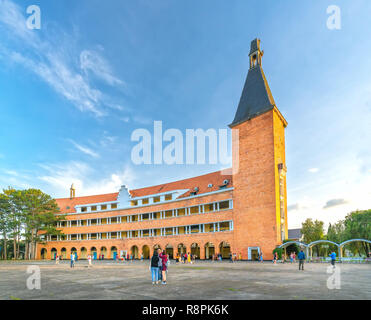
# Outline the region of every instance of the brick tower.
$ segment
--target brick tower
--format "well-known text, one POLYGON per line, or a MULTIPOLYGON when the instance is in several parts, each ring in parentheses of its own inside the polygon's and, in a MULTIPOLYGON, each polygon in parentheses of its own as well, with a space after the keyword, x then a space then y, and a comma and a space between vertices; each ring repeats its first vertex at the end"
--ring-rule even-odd
POLYGON ((272 250, 285 239, 287 239, 287 206, 286 183, 285 136, 284 132, 287 122, 277 108, 262 68, 262 59, 263 53, 260 48, 260 40, 256 39, 251 42, 250 56, 250 66, 236 114, 232 123, 233 155, 234 208, 233 212, 234 226, 234 246, 233 251, 240 253, 244 259, 255 259, 258 253, 262 250, 264 259, 273 258, 272 250))

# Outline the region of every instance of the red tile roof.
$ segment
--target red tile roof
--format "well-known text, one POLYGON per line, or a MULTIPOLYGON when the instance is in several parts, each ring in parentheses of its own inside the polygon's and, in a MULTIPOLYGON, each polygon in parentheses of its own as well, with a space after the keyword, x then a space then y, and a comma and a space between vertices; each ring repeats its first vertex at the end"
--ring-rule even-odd
MULTIPOLYGON (((132 197, 141 197, 149 195, 168 192, 181 189, 190 189, 187 192, 179 197, 180 198, 189 197, 196 186, 199 189, 197 194, 201 194, 214 191, 220 190, 219 188, 223 183, 224 180, 229 180, 228 188, 233 187, 231 171, 229 168, 226 174, 222 174, 222 171, 219 171, 195 177, 163 184, 138 189, 134 189, 129 191, 132 197), (212 183, 212 188, 207 186, 212 183)), ((74 206, 86 204, 108 202, 117 200, 118 192, 112 193, 99 195, 76 197, 72 199, 68 198, 55 199, 62 213, 70 213, 75 212, 74 206)))
POLYGON ((74 206, 79 205, 106 202, 113 201, 117 200, 118 192, 114 193, 89 196, 76 197, 72 199, 68 198, 62 198, 56 199, 56 201, 62 213, 70 213, 75 212, 74 206))
POLYGON ((180 197, 185 197, 190 196, 195 187, 199 188, 198 194, 200 194, 219 190, 219 186, 222 185, 224 180, 230 180, 228 187, 232 186, 232 175, 222 175, 220 171, 211 173, 207 174, 182 180, 172 182, 154 186, 143 188, 138 189, 130 190, 130 194, 134 197, 142 197, 148 195, 162 193, 174 190, 183 189, 191 189, 180 197), (210 182, 213 186, 211 188, 207 187, 210 182))

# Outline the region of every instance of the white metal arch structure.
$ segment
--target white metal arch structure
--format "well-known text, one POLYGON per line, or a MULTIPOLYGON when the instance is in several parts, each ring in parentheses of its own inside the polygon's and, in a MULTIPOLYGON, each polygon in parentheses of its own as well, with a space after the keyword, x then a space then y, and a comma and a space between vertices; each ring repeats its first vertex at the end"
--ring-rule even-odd
POLYGON ((361 239, 352 239, 345 241, 341 243, 340 242, 340 247, 342 247, 346 244, 353 242, 365 242, 371 244, 371 240, 361 239))
POLYGON ((290 242, 286 242, 279 246, 278 248, 284 248, 285 250, 285 256, 286 254, 286 246, 293 244, 296 244, 300 246, 304 246, 305 248, 305 252, 306 258, 307 260, 309 256, 308 253, 309 253, 308 249, 308 245, 302 242, 298 241, 288 241, 290 242))
POLYGON ((287 246, 287 245, 296 244, 300 246, 308 247, 308 245, 302 242, 296 241, 288 241, 290 242, 286 242, 279 246, 278 248, 283 248, 287 246))
POLYGON ((308 244, 309 249, 310 248, 319 243, 330 243, 336 245, 338 248, 339 246, 339 244, 329 240, 316 240, 318 241, 314 241, 308 244))
POLYGON ((358 242, 365 242, 371 244, 371 241, 366 239, 349 239, 351 240, 347 240, 341 243, 340 242, 339 248, 340 258, 342 258, 343 250, 344 245, 349 244, 347 243, 358 242))
POLYGON ((334 245, 338 248, 338 253, 339 259, 341 259, 342 251, 341 253, 341 248, 339 244, 329 240, 316 240, 318 241, 314 241, 308 244, 308 252, 309 250, 311 254, 310 255, 312 260, 312 247, 320 243, 330 243, 334 245))
POLYGON ((298 241, 290 241, 282 244, 277 248, 284 248, 289 245, 294 244, 305 247, 306 249, 306 256, 308 260, 309 258, 309 251, 311 252, 312 247, 317 244, 322 243, 330 243, 338 247, 338 253, 340 261, 341 261, 342 255, 342 249, 346 244, 354 242, 365 242, 371 244, 371 240, 363 239, 351 239, 343 242, 339 244, 329 240, 317 240, 312 242, 308 244, 298 241))

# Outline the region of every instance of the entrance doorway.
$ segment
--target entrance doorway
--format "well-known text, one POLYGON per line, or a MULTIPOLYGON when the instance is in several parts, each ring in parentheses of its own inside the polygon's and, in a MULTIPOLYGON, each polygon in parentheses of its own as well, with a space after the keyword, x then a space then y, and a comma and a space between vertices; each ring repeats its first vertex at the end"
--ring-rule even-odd
POLYGON ((209 242, 205 245, 205 259, 212 259, 215 254, 215 248, 214 244, 213 244, 209 242))
POLYGON ((248 260, 254 261, 258 261, 258 259, 260 251, 260 247, 249 247, 248 250, 248 260))
POLYGON ((169 259, 173 259, 173 246, 169 244, 169 246, 168 244, 165 248, 165 251, 169 258, 169 259))

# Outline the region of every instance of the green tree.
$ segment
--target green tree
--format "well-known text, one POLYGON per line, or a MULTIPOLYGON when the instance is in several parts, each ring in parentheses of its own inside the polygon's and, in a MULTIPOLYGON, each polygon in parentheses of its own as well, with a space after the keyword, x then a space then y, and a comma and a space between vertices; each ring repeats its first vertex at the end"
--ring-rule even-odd
POLYGON ((61 220, 65 217, 61 215, 57 215, 60 211, 55 200, 48 195, 37 189, 28 189, 22 191, 21 200, 22 202, 23 212, 25 216, 25 231, 24 235, 26 242, 26 257, 29 259, 35 259, 36 255, 36 249, 37 243, 43 243, 46 235, 58 235, 62 233, 56 229, 57 221, 61 220))
MULTIPOLYGON (((303 222, 302 225, 301 231, 303 235, 305 243, 309 243, 317 240, 321 240, 325 238, 324 235, 324 222, 322 221, 317 220, 313 221, 313 220, 309 218, 303 222)), ((319 246, 317 245, 315 246, 317 253, 317 255, 320 256, 319 246)))
POLYGON ((11 208, 9 201, 8 196, 3 193, 0 193, 0 232, 2 239, 2 249, 3 259, 7 259, 8 255, 8 249, 7 251, 8 243, 8 236, 11 230, 10 220, 11 208))
POLYGON ((3 190, 3 192, 7 197, 8 204, 10 208, 9 217, 9 226, 11 230, 10 236, 13 240, 13 258, 18 260, 19 252, 19 244, 21 240, 22 229, 22 225, 24 222, 24 217, 22 209, 22 193, 20 190, 16 190, 10 187, 7 189, 3 190))
POLYGON ((328 229, 326 237, 327 240, 332 241, 338 243, 340 243, 344 241, 344 232, 345 228, 344 221, 340 221, 332 225, 330 222, 328 229))
MULTIPOLYGON (((349 213, 345 218, 344 222, 343 241, 353 239, 362 239, 371 240, 371 209, 367 210, 359 210, 349 213)), ((369 243, 361 242, 350 243, 350 247, 354 250, 351 251, 358 251, 358 248, 361 248, 368 258, 369 257, 370 247, 369 243)))

